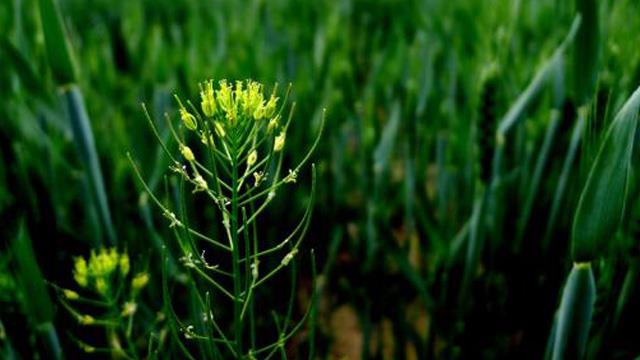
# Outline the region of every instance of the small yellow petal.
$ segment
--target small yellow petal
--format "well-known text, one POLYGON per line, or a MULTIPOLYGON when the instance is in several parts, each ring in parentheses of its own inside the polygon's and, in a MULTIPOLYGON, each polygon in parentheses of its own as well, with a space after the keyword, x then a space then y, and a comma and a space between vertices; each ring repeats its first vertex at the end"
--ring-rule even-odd
POLYGON ((277 152, 282 150, 283 148, 284 147, 286 134, 283 132, 282 132, 277 136, 276 137, 274 143, 274 152, 277 152))

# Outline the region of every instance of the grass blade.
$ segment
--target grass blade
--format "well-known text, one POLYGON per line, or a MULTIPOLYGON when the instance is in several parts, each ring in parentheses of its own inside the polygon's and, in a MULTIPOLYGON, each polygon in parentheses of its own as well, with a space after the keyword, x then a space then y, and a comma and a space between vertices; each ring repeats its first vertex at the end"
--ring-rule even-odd
POLYGON ((488 200, 489 192, 485 190, 481 197, 475 202, 469 225, 469 230, 467 246, 465 258, 465 263, 458 303, 463 307, 467 304, 469 292, 473 281, 477 273, 481 260, 484 247, 485 225, 485 219, 484 217, 486 205, 488 200))
POLYGON ((39 0, 40 14, 45 40, 46 53, 54 78, 59 85, 63 85, 76 82, 77 76, 77 70, 75 60, 67 37, 64 29, 63 24, 59 10, 54 0, 39 0))
POLYGON ((31 65, 19 50, 6 38, 0 38, 0 53, 4 59, 6 59, 9 66, 13 68, 25 89, 31 93, 41 96, 44 94, 41 81, 31 65))
POLYGON ((600 2, 596 0, 576 0, 576 9, 582 17, 582 24, 576 36, 573 54, 573 84, 577 103, 581 105, 586 103, 593 95, 597 78, 601 40, 600 35, 599 7, 600 2))
POLYGON ((34 253, 29 235, 25 226, 24 221, 20 221, 17 237, 14 244, 14 248, 17 267, 17 278, 24 294, 24 304, 26 312, 34 322, 39 337, 46 350, 52 359, 63 359, 62 349, 59 342, 57 333, 53 325, 53 307, 34 253))
POLYGON ((535 200, 536 200, 543 172, 548 160, 551 147, 553 143, 556 131, 561 117, 559 112, 554 110, 551 115, 551 120, 548 126, 542 146, 536 163, 535 168, 527 194, 526 200, 517 224, 516 249, 519 249, 528 223, 535 200))
POLYGON ((552 235, 565 194, 566 187, 574 160, 581 141, 584 128, 586 121, 582 113, 577 119, 572 132, 569 149, 565 158, 554 196, 542 244, 544 249, 548 247, 550 239, 552 235))
POLYGON ((65 107, 66 113, 69 118, 78 153, 85 168, 96 211, 107 236, 108 244, 113 245, 117 244, 116 234, 114 229, 108 204, 107 197, 92 130, 86 110, 81 92, 76 85, 70 85, 64 89, 61 96, 65 107))
POLYGON ((631 160, 640 104, 640 87, 632 95, 617 115, 609 127, 592 166, 580 197, 574 219, 572 234, 572 250, 574 261, 588 261, 612 247, 610 242, 623 217, 631 172, 631 160))
POLYGON ((558 66, 562 65, 563 56, 567 46, 572 42, 581 23, 579 15, 574 20, 568 33, 564 40, 554 52, 552 56, 542 67, 536 74, 525 90, 521 94, 500 122, 498 128, 498 137, 504 137, 510 129, 512 129, 523 117, 524 113, 528 107, 536 98, 547 82, 556 72, 558 66))
POLYGON ((563 292, 555 332, 555 337, 553 347, 553 360, 572 359, 582 359, 587 341, 596 294, 595 291, 595 282, 590 263, 575 263, 569 276, 563 292))

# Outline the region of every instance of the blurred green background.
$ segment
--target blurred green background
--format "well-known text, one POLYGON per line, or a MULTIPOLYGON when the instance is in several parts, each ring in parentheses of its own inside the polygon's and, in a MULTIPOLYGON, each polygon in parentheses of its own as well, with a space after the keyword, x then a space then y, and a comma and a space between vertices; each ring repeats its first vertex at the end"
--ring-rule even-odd
MULTIPOLYGON (((196 100, 200 80, 250 78, 267 84, 291 84, 296 110, 288 135, 285 166, 298 163, 317 133, 322 109, 327 108, 325 131, 314 156, 319 180, 314 215, 299 264, 296 317, 305 311, 311 293, 310 249, 315 251, 321 285, 315 341, 317 358, 538 359, 548 355, 554 318, 573 260, 586 260, 571 254, 571 233, 578 200, 609 124, 640 83, 640 3, 632 0, 586 1, 492 1, 384 0, 99 1, 57 0, 76 68, 75 77, 59 69, 48 56, 65 43, 50 45, 39 10, 49 1, 5 0, 0 5, 0 302, 0 345, 6 358, 49 358, 37 335, 43 322, 56 328, 66 357, 81 356, 69 334, 79 331, 51 293, 36 298, 29 286, 40 275, 23 270, 38 267, 44 280, 71 287, 73 257, 114 242, 127 249, 135 266, 152 274, 140 326, 160 333, 165 325, 153 323, 154 314, 162 309, 159 259, 163 243, 172 248, 172 234, 160 212, 150 204, 125 154, 130 152, 154 191, 168 197, 176 186, 168 170, 169 162, 150 131, 140 104, 145 102, 163 137, 168 135, 163 113, 178 119, 173 94, 196 100), (29 237, 38 264, 25 265, 16 244, 29 237), (71 82, 84 101, 87 117, 77 113, 68 89, 71 82), (78 117, 91 126, 77 128, 78 117)), ((587 348, 589 358, 629 359, 640 354, 638 339, 638 269, 637 192, 632 175, 622 224, 611 233, 604 246, 590 252, 597 292, 587 348)), ((310 187, 310 174, 302 173, 296 187, 280 195, 261 221, 264 242, 274 242, 301 218, 310 187)), ((286 275, 264 296, 264 307, 282 307, 288 295, 286 275)), ((309 331, 305 330, 291 340, 286 349, 291 358, 305 358, 309 331)), ((213 211, 195 200, 193 220, 204 227, 215 221, 213 211)), ((165 356, 179 356, 169 344, 165 356)))

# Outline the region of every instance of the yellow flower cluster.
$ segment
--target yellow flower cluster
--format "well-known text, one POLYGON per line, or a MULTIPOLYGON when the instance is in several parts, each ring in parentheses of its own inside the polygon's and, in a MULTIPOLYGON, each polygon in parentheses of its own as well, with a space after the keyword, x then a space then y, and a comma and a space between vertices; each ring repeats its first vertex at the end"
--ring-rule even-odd
POLYGON ((124 277, 130 272, 130 261, 127 253, 118 253, 117 249, 113 248, 108 249, 102 248, 97 252, 93 249, 88 260, 83 257, 77 257, 75 260, 73 276, 76 282, 82 287, 88 287, 91 285, 100 294, 105 295, 108 291, 110 287, 110 282, 112 275, 118 272, 124 277))
MULTIPOLYGON (((236 81, 235 85, 225 80, 219 81, 217 89, 214 89, 214 82, 210 80, 200 84, 201 109, 204 115, 208 118, 213 118, 216 122, 216 130, 220 136, 224 136, 225 130, 219 127, 227 127, 235 127, 238 123, 249 120, 272 119, 276 112, 278 98, 273 93, 267 100, 264 95, 263 86, 259 83, 251 80, 241 81, 236 81)), ((181 104, 180 114, 185 126, 190 129, 195 129, 192 116, 181 104)))

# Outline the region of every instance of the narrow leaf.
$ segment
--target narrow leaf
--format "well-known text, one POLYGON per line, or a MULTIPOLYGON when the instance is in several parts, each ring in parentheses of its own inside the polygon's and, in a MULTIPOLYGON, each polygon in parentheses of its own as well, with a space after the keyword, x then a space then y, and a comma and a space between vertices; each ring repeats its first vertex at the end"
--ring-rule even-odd
POLYGON ((549 60, 541 67, 527 87, 520 95, 514 104, 510 108, 506 115, 501 120, 498 127, 498 136, 502 137, 522 119, 525 112, 529 106, 537 97, 537 96, 547 83, 558 71, 557 67, 561 66, 563 61, 563 56, 567 46, 572 42, 579 27, 581 22, 579 15, 575 18, 569 31, 563 42, 558 46, 549 60))
POLYGON ((576 263, 570 273, 562 295, 562 298, 558 314, 557 327, 555 330, 555 338, 553 344, 553 360, 559 360, 582 359, 587 341, 596 294, 595 291, 595 282, 590 263, 576 263))
POLYGON ((63 85, 76 82, 77 76, 77 71, 74 57, 67 37, 64 29, 63 24, 59 10, 54 0, 39 0, 40 10, 40 16, 45 39, 45 44, 48 61, 55 79, 59 85, 63 85))
POLYGON ((574 218, 572 236, 572 250, 574 261, 586 261, 594 258, 606 250, 611 248, 610 243, 623 217, 631 169, 631 160, 640 104, 640 88, 638 88, 629 99, 611 123, 592 166, 580 197, 574 218))
POLYGON ((25 226, 24 221, 20 221, 17 237, 14 243, 14 247, 17 269, 17 278, 23 294, 25 294, 23 303, 26 312, 34 324, 41 343, 45 351, 49 358, 58 360, 63 358, 62 348, 61 348, 57 332, 53 324, 53 306, 34 253, 30 237, 25 226))
POLYGON ((576 99, 579 105, 585 104, 593 95, 597 78, 601 40, 600 37, 599 6, 600 2, 596 0, 576 0, 576 10, 581 16, 582 20, 582 24, 576 36, 573 57, 573 82, 576 99))
POLYGON ((70 85, 64 89, 61 96, 65 107, 66 113, 69 118, 78 154, 85 168, 86 174, 95 205, 100 221, 107 235, 108 240, 111 245, 116 245, 116 236, 112 221, 102 174, 96 149, 93 135, 81 91, 74 85, 70 85))

